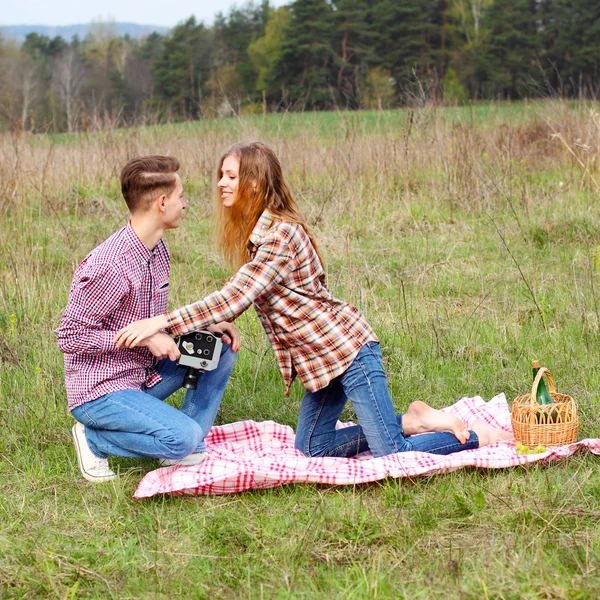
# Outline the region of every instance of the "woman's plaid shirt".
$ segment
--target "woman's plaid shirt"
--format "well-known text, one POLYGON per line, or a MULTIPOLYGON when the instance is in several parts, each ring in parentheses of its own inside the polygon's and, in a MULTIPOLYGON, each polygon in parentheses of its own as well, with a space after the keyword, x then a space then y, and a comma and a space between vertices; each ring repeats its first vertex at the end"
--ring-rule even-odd
POLYGON ((171 333, 178 335, 202 329, 211 324, 235 319, 253 304, 273 347, 286 385, 286 396, 296 373, 308 391, 315 392, 345 372, 363 345, 369 341, 377 341, 377 337, 360 312, 349 304, 333 297, 325 285, 324 272, 318 256, 304 228, 297 224, 277 220, 266 210, 257 223, 250 237, 249 246, 251 261, 243 266, 222 289, 198 302, 167 313, 171 333))

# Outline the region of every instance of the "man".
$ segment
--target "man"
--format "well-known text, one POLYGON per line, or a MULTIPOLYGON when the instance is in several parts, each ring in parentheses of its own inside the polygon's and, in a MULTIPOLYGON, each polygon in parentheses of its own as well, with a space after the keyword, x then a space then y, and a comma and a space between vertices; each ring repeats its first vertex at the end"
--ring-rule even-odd
POLYGON ((119 350, 114 343, 115 332, 132 321, 164 313, 167 308, 169 277, 169 255, 162 238, 165 231, 178 227, 185 205, 177 158, 165 156, 145 156, 132 159, 123 168, 120 178, 123 195, 131 214, 131 221, 93 250, 75 271, 67 306, 57 334, 59 348, 65 355, 65 378, 69 409, 77 421, 72 430, 80 469, 85 479, 95 482, 109 481, 117 476, 108 465, 107 455, 160 458, 163 466, 200 463, 206 456, 204 438, 212 425, 240 345, 240 336, 232 324, 222 322, 208 329, 223 336, 224 345, 218 368, 200 376, 197 390, 187 390, 180 411, 162 401, 182 386, 186 370, 175 363, 180 353, 173 339, 162 331, 145 341, 143 347, 119 350))

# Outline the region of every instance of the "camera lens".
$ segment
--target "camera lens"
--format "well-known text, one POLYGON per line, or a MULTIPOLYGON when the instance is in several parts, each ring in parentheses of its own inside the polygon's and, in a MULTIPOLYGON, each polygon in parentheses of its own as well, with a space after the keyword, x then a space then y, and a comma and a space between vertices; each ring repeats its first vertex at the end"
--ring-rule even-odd
POLYGON ((194 368, 188 367, 186 374, 184 378, 183 387, 194 390, 197 389, 198 377, 198 371, 194 368))

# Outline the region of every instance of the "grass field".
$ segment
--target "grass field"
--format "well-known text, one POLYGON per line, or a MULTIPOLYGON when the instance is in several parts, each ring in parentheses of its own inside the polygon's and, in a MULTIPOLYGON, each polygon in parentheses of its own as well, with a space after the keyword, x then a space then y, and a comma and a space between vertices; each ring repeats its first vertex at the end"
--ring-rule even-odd
MULTIPOLYGON (((180 228, 166 236, 172 255, 171 306, 177 306, 215 290, 229 275, 210 239, 211 196, 216 158, 231 142, 260 138, 275 146, 295 194, 320 243, 333 293, 359 306, 379 335, 397 409, 418 398, 442 408, 463 396, 525 393, 531 384, 531 359, 551 368, 559 389, 577 398, 581 420, 579 437, 600 437, 600 121, 598 106, 550 102, 374 113, 278 115, 67 136, 0 137, 0 483, 0 598, 227 598, 594 599, 600 597, 600 478, 598 457, 582 454, 553 465, 492 471, 471 469, 445 475, 349 487, 294 486, 222 497, 162 497, 134 502, 131 497, 142 475, 157 466, 157 461, 111 460, 121 477, 109 484, 93 485, 83 480, 77 468, 66 407, 61 358, 52 332, 62 316, 73 271, 89 250, 127 221, 116 176, 127 158, 142 153, 167 153, 179 156, 190 208, 180 228)), ((287 400, 275 361, 255 315, 251 311, 238 321, 245 342, 216 422, 271 419, 294 426, 303 389, 297 382, 287 400)))

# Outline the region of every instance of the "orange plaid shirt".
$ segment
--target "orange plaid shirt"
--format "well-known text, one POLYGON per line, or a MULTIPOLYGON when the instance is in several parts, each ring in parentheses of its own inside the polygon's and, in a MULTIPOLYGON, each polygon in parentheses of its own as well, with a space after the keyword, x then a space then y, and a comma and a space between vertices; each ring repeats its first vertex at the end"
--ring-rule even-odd
POLYGON ((269 212, 265 210, 254 228, 248 243, 251 260, 240 269, 222 289, 197 302, 167 313, 170 330, 175 336, 202 329, 213 323, 234 320, 253 304, 274 349, 286 387, 286 396, 296 374, 308 391, 315 392, 346 371, 363 345, 370 341, 379 341, 362 314, 353 306, 332 296, 325 284, 324 271, 318 256, 304 228, 300 225, 275 219, 269 212))

